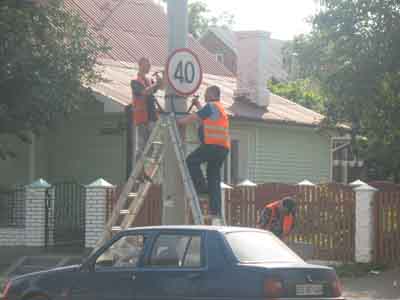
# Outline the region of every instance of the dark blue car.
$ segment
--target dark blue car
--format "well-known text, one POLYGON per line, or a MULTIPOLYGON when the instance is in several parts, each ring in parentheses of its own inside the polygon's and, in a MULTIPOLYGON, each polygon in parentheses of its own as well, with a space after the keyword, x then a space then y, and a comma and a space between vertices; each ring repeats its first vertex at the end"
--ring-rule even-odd
POLYGON ((82 264, 38 272, 14 278, 7 282, 3 291, 3 299, 46 300, 67 299, 84 300, 106 300, 207 299, 342 299, 340 284, 334 269, 307 264, 270 232, 255 229, 234 227, 191 226, 160 226, 137 228, 120 232, 114 238, 85 260, 82 264))

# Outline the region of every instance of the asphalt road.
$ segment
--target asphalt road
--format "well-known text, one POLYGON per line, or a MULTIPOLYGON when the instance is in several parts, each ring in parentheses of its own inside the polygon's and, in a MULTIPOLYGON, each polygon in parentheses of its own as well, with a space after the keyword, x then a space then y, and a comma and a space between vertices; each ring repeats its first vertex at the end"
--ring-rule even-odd
POLYGON ((344 294, 347 300, 392 300, 396 299, 400 300, 400 268, 396 268, 398 269, 383 272, 377 275, 369 274, 363 277, 353 278, 348 278, 342 279, 342 282, 344 290, 344 294))

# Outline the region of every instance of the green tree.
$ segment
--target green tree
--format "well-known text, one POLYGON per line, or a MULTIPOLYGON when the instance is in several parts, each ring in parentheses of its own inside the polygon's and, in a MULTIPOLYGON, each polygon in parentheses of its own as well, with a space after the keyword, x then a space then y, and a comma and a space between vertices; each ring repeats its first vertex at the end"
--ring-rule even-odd
POLYGON ((355 143, 374 171, 374 177, 381 179, 387 178, 400 179, 400 158, 397 154, 400 148, 400 92, 400 2, 391 0, 326 0, 322 3, 320 12, 312 18, 313 29, 310 34, 297 37, 290 46, 286 54, 286 60, 296 72, 296 76, 309 77, 320 84, 323 92, 329 100, 326 104, 327 117, 333 125, 342 122, 351 124, 352 135, 355 141, 357 136, 363 136, 362 143, 355 143))
POLYGON ((319 112, 323 114, 325 113, 325 98, 321 94, 317 86, 313 85, 313 84, 309 79, 299 80, 287 82, 279 82, 272 80, 268 82, 268 87, 272 93, 279 95, 310 109, 319 112))
MULTIPOLYGON (((0 135, 6 134, 18 136, 29 142, 26 133, 33 132, 38 134, 44 129, 50 126, 57 120, 71 114, 93 98, 92 91, 86 87, 102 78, 95 68, 97 58, 100 52, 106 50, 103 44, 97 44, 80 18, 65 11, 62 6, 62 1, 50 0, 46 6, 35 5, 28 1, 4 0, 0 2, 0 122, 0 135)), ((12 154, 12 149, 8 149, 0 143, 0 157, 4 159, 8 154, 12 154)))
POLYGON ((214 26, 224 26, 228 28, 232 28, 234 21, 234 16, 230 13, 226 11, 221 13, 220 15, 212 15, 206 3, 202 1, 197 0, 189 1, 188 8, 189 27, 189 31, 196 39, 206 32, 209 27, 214 26))

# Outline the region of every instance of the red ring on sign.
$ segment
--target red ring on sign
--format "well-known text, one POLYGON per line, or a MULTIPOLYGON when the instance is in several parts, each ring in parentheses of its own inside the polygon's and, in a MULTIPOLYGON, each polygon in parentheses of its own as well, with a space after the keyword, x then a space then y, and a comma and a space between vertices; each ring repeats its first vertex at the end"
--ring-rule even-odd
POLYGON ((196 92, 200 86, 203 78, 203 73, 200 61, 195 53, 191 50, 187 48, 178 48, 172 52, 167 61, 166 71, 168 84, 169 84, 178 95, 183 96, 189 96, 196 92), (179 52, 188 52, 193 56, 197 63, 199 67, 200 71, 200 75, 198 84, 189 92, 183 93, 176 88, 170 80, 169 75, 169 66, 170 62, 174 55, 179 52))

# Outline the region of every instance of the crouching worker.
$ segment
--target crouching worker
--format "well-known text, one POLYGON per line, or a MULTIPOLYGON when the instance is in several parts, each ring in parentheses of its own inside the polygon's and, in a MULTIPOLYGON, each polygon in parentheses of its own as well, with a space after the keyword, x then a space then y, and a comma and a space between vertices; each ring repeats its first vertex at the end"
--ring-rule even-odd
POLYGON ((284 239, 290 234, 294 227, 295 223, 295 210, 296 204, 294 199, 290 197, 286 197, 281 200, 275 201, 266 205, 262 210, 260 214, 257 226, 259 228, 273 232, 278 238, 284 239))

